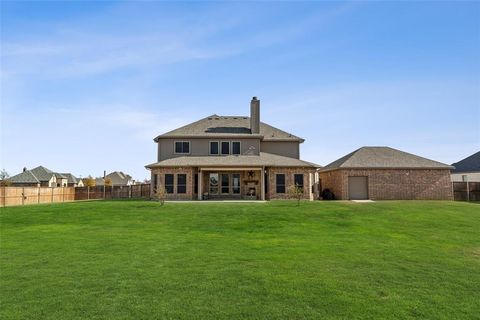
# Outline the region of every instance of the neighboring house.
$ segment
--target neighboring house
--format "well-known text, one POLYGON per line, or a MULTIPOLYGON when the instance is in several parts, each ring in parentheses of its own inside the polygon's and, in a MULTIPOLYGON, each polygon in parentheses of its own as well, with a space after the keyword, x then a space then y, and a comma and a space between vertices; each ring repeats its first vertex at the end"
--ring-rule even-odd
POLYGON ((73 174, 69 173, 63 173, 61 174, 67 178, 67 186, 72 187, 83 187, 84 185, 82 179, 76 178, 73 174))
POLYGON ((63 174, 54 172, 42 166, 40 166, 30 170, 24 168, 22 173, 13 176, 8 179, 11 183, 12 186, 31 186, 54 187, 66 187, 68 183, 68 177, 63 174))
POLYGON ((304 199, 313 199, 313 187, 317 165, 300 160, 300 145, 305 140, 260 121, 260 102, 255 96, 250 103, 250 117, 240 116, 225 116, 213 115, 159 136, 154 139, 158 146, 158 161, 145 167, 151 171, 152 192, 164 187, 169 199, 262 199, 287 199, 289 187, 296 185, 304 189, 304 199))
POLYGON ((452 185, 450 179, 450 171, 453 167, 442 163, 424 158, 388 147, 363 147, 335 161, 319 170, 320 183, 322 190, 328 189, 334 193, 337 200, 359 200, 363 199, 382 200, 422 200, 426 199, 439 200, 453 200, 452 185))
POLYGON ((480 151, 456 163, 452 164, 456 169, 452 170, 451 178, 453 182, 480 182, 480 151))
MULTIPOLYGON (((110 179, 112 183, 110 184, 113 186, 128 186, 133 185, 135 181, 134 181, 130 175, 126 174, 121 171, 115 171, 105 176, 105 179, 109 178, 110 179)), ((95 181, 96 186, 103 186, 104 184, 104 178, 96 178, 95 181)))
POLYGON ((105 176, 108 178, 112 181, 112 185, 115 186, 129 186, 134 184, 134 181, 131 176, 122 172, 115 171, 105 176))

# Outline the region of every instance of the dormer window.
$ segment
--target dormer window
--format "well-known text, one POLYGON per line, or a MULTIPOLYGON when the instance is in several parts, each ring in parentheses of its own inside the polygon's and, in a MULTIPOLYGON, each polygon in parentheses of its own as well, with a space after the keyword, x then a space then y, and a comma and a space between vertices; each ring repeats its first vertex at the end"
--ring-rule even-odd
POLYGON ((175 144, 175 154, 189 154, 190 152, 190 142, 188 141, 176 141, 175 144))
POLYGON ((221 143, 221 154, 224 155, 229 155, 230 153, 230 143, 231 142, 225 141, 221 143))
POLYGON ((217 141, 211 141, 210 144, 210 154, 213 155, 218 155, 219 153, 219 142, 217 141))

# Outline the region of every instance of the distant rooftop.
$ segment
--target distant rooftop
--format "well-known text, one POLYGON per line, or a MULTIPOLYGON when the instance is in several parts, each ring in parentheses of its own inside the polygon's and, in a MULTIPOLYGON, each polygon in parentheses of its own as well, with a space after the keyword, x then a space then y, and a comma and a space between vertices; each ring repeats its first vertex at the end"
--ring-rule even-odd
POLYGON ((453 173, 457 173, 476 172, 480 172, 480 151, 476 153, 456 163, 455 163, 451 165, 455 167, 455 170, 453 170, 453 173))

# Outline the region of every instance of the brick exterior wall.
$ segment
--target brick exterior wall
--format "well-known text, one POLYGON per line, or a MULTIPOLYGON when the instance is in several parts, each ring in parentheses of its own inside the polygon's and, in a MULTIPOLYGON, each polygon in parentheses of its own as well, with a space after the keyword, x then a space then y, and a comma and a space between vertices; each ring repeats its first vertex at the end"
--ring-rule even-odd
POLYGON ((451 179, 449 170, 441 169, 428 170, 424 169, 342 169, 318 174, 321 181, 322 189, 330 189, 335 195, 336 199, 345 200, 349 200, 348 189, 348 176, 364 176, 368 177, 368 190, 369 198, 373 200, 453 200, 453 193, 451 179))
POLYGON ((194 174, 197 173, 195 169, 186 167, 188 168, 156 168, 151 170, 152 178, 152 197, 153 195, 153 189, 156 187, 153 185, 154 181, 154 175, 157 174, 158 176, 158 187, 163 187, 165 182, 165 174, 174 174, 174 193, 170 194, 167 194, 167 199, 172 200, 192 200, 196 198, 194 192, 194 174), (177 194, 177 174, 186 174, 186 194, 177 194))
POLYGON ((315 169, 311 168, 288 168, 277 167, 273 168, 267 168, 268 186, 268 191, 266 194, 266 200, 283 199, 289 199, 288 188, 294 185, 294 174, 304 174, 304 199, 313 200, 312 187, 311 187, 314 183, 315 169), (285 180, 286 194, 276 194, 276 174, 285 174, 285 180))

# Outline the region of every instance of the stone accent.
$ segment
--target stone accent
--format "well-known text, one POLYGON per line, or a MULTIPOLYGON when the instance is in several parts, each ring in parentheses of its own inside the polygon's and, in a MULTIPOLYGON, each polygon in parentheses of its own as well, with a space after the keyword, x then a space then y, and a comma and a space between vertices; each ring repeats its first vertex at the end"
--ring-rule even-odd
POLYGON ((364 176, 368 177, 368 190, 369 198, 373 200, 453 200, 453 195, 452 184, 450 180, 450 171, 443 169, 341 169, 327 172, 319 172, 319 177, 321 181, 322 190, 329 189, 335 194, 336 199, 341 200, 348 200, 348 176, 364 176))
POLYGON ((167 194, 167 199, 172 200, 192 200, 196 198, 194 194, 194 175, 197 169, 185 167, 187 168, 156 168, 151 170, 152 178, 152 197, 155 186, 153 186, 154 179, 154 175, 157 174, 158 176, 158 187, 163 187, 165 182, 165 174, 174 174, 174 193, 170 194, 167 194), (186 187, 186 194, 177 194, 177 174, 187 174, 186 187))
POLYGON ((304 199, 313 200, 312 186, 314 183, 315 169, 311 168, 303 168, 276 167, 272 168, 267 168, 268 186, 268 191, 266 194, 266 200, 283 199, 290 199, 288 193, 288 188, 294 185, 294 174, 304 174, 304 199), (280 194, 276 193, 276 174, 285 174, 285 180, 286 194, 280 194))

